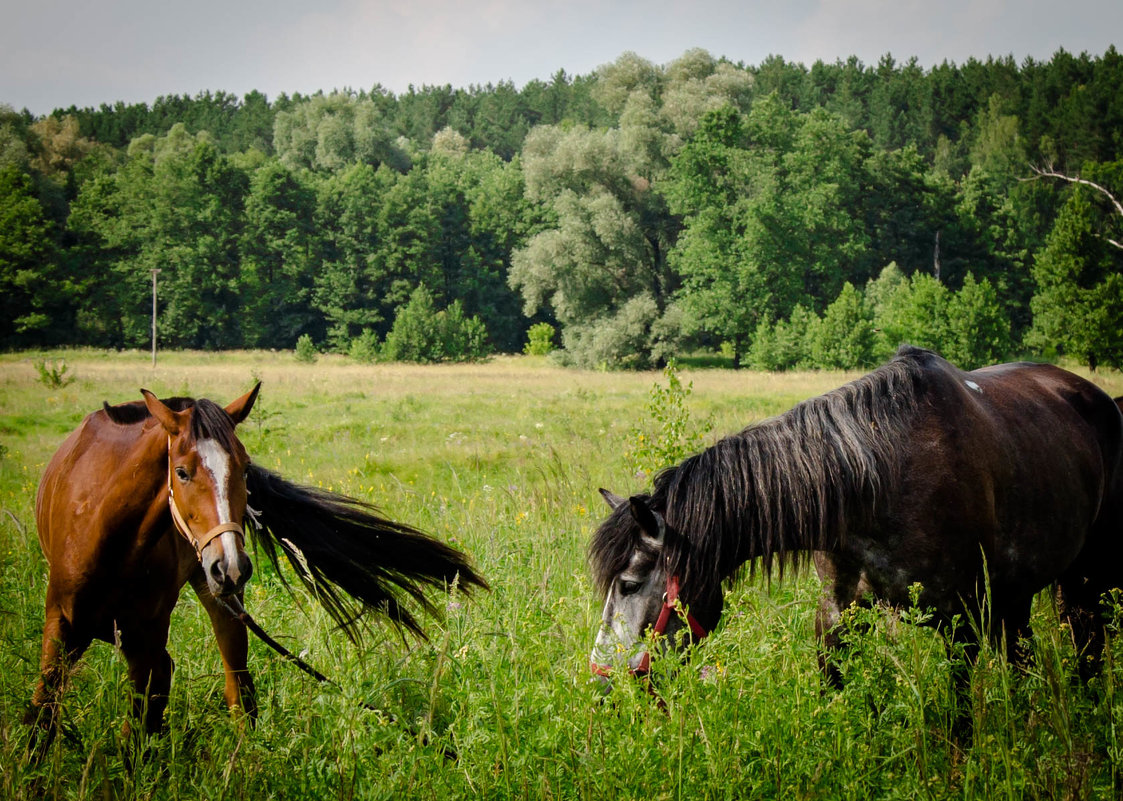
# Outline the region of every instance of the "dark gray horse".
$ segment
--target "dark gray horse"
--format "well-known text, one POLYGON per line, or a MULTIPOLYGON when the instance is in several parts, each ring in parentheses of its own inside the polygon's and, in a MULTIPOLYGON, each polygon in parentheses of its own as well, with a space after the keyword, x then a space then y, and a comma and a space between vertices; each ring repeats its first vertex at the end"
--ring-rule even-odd
MULTIPOLYGON (((1032 597, 1055 583, 1079 649, 1093 659, 1102 650, 1103 628, 1097 607, 1101 594, 1117 585, 1123 572, 1123 417, 1113 399, 1086 380, 1048 364, 1006 364, 964 373, 931 352, 904 346, 890 363, 851 383, 729 437, 655 477, 653 492, 625 499, 602 490, 613 511, 593 535, 589 560, 605 604, 602 625, 592 652, 593 672, 606 676, 615 666, 645 673, 649 662, 645 632, 652 628, 677 647, 715 627, 723 609, 722 583, 757 561, 766 573, 813 561, 825 585, 815 627, 829 649, 838 645, 835 630, 841 610, 864 596, 907 605, 910 585, 921 584, 920 604, 934 609, 937 624, 963 612, 978 618, 989 580, 989 631, 1012 647, 1027 632, 1032 597)), ((970 626, 959 626, 960 633, 971 638, 970 626)))

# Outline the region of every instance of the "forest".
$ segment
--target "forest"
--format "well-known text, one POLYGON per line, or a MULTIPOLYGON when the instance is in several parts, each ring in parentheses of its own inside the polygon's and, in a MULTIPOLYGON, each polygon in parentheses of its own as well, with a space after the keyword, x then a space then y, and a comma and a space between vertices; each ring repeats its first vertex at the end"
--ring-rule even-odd
POLYGON ((160 347, 218 350, 252 348, 342 352, 357 359, 460 360, 531 348, 583 368, 646 368, 690 352, 720 353, 729 363, 761 369, 864 367, 884 359, 903 341, 936 349, 965 368, 1018 356, 1123 367, 1123 59, 1113 46, 1101 55, 1056 52, 1048 62, 997 57, 929 68, 884 56, 875 66, 851 59, 807 66, 774 56, 753 67, 694 50, 663 66, 628 52, 589 75, 461 88, 425 85, 397 95, 381 87, 276 97, 209 92, 142 103, 59 109, 41 118, 0 104, 0 348, 11 350, 66 345, 119 349, 150 346, 155 282, 160 347))

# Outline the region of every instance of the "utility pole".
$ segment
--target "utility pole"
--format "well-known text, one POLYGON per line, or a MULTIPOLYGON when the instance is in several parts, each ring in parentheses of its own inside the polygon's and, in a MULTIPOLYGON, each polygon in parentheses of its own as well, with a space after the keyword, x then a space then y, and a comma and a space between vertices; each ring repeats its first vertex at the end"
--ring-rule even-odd
POLYGON ((152 281, 152 367, 156 368, 157 336, 157 275, 162 271, 159 269, 151 269, 152 281))

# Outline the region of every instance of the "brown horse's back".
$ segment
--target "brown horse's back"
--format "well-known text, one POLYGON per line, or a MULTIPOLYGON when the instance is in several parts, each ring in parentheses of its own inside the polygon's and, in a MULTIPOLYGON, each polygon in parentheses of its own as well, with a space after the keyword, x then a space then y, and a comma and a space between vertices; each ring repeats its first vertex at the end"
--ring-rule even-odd
POLYGON ((100 591, 99 582, 112 571, 119 576, 133 551, 149 542, 151 536, 168 527, 166 496, 161 495, 166 473, 158 469, 164 441, 154 426, 140 423, 125 425, 112 422, 103 410, 88 415, 79 427, 64 441, 45 469, 36 500, 36 519, 40 544, 50 568, 51 594, 70 611, 74 596, 84 591, 91 593, 100 591))

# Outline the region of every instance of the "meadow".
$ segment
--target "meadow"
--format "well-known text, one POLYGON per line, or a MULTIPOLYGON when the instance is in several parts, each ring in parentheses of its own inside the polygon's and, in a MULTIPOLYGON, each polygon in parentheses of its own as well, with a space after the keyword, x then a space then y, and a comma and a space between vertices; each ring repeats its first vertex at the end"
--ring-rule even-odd
MULTIPOLYGON (((724 621, 702 647, 684 660, 655 660, 660 706, 635 682, 620 682, 606 699, 589 680, 588 656, 601 612, 584 559, 589 535, 607 511, 596 488, 627 494, 648 487, 629 455, 659 431, 651 391, 668 383, 663 373, 574 372, 531 357, 501 357, 477 365, 357 365, 332 356, 304 365, 285 352, 163 353, 155 369, 143 352, 70 351, 0 355, 0 797, 64 799, 701 798, 729 799, 1008 798, 1115 798, 1123 794, 1123 643, 1116 635, 1123 600, 1104 605, 1113 622, 1102 675, 1087 686, 1078 682, 1071 643, 1046 596, 1036 603, 1031 663, 1015 668, 986 647, 971 671, 971 740, 953 734, 957 711, 949 676, 955 661, 935 631, 906 624, 925 618, 925 610, 855 610, 843 690, 822 691, 812 624, 819 583, 813 574, 745 580, 729 588, 724 621), (138 399, 140 386, 162 395, 191 395, 226 402, 263 380, 258 406, 238 433, 255 461, 289 479, 356 496, 465 550, 491 584, 491 592, 443 598, 444 620, 427 620, 428 640, 404 639, 388 625, 373 624, 361 646, 347 642, 305 592, 292 597, 260 559, 245 604, 266 629, 341 685, 318 685, 255 640, 249 658, 259 691, 260 715, 255 728, 242 724, 223 709, 220 661, 205 614, 191 592, 184 592, 174 617, 169 648, 176 665, 165 733, 142 743, 121 739, 130 704, 124 662, 107 643, 95 644, 78 666, 63 702, 64 729, 43 762, 29 760, 23 715, 37 676, 46 570, 36 539, 32 505, 41 470, 68 432, 102 403, 138 399), (69 384, 48 388, 34 366, 44 355, 66 361, 69 384)), ((833 372, 774 374, 684 367, 679 375, 693 390, 684 400, 693 423, 713 426, 695 448, 855 377, 833 372)), ((1094 377, 1109 393, 1123 395, 1123 375, 1108 372, 1094 377)))

